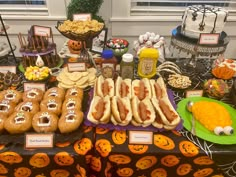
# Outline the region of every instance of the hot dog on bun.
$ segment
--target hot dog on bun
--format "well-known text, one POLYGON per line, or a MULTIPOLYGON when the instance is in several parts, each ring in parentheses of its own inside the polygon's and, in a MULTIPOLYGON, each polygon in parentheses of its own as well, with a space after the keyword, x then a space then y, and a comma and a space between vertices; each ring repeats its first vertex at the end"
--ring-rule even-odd
POLYGON ((163 98, 163 97, 167 96, 166 86, 162 77, 160 77, 156 80, 152 79, 150 79, 150 84, 152 93, 152 97, 155 97, 159 99, 163 98))
POLYGON ((115 83, 115 95, 121 97, 121 98, 126 97, 131 98, 132 94, 131 93, 131 83, 132 83, 131 79, 123 79, 119 76, 118 76, 115 83))
POLYGON ((138 99, 141 100, 142 100, 147 97, 147 98, 151 98, 152 96, 150 85, 149 79, 145 78, 144 78, 140 80, 136 80, 138 79, 132 81, 132 97, 137 96, 138 99))
POLYGON ((101 75, 100 75, 97 80, 95 86, 95 90, 96 94, 95 95, 102 97, 108 96, 110 97, 114 96, 114 80, 113 82, 112 78, 107 78, 103 79, 105 78, 101 75))

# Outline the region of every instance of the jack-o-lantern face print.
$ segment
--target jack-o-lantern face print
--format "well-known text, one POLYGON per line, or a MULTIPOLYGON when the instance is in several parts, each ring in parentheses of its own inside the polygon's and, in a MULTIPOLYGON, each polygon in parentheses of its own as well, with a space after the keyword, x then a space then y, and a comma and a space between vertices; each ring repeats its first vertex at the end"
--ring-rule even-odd
POLYGON ((158 147, 165 150, 171 150, 175 148, 175 144, 173 140, 170 138, 164 135, 159 134, 155 134, 154 137, 154 144, 158 147))
POLYGON ((31 173, 31 170, 28 168, 24 167, 20 167, 16 169, 15 168, 14 175, 16 177, 30 177, 31 173))
POLYGON ((97 172, 100 172, 102 167, 102 165, 100 157, 94 157, 94 155, 91 159, 90 165, 91 169, 97 172))
POLYGON ((109 130, 108 128, 96 127, 95 132, 97 134, 105 134, 110 131, 109 130))
POLYGON ((181 141, 179 144, 179 148, 183 155, 187 157, 193 157, 197 155, 198 155, 199 151, 199 148, 191 142, 189 141, 181 141))
POLYGON ((128 147, 131 152, 135 154, 141 154, 145 153, 148 149, 148 145, 137 145, 129 144, 128 147))
POLYGON ((131 162, 131 158, 129 156, 120 154, 112 154, 114 155, 110 155, 109 158, 110 161, 115 163, 119 165, 120 164, 127 164, 131 162))
POLYGON ((189 164, 186 163, 184 164, 179 165, 176 171, 177 174, 181 176, 186 176, 184 175, 190 174, 188 173, 192 170, 192 166, 189 164))
POLYGON ((75 142, 74 145, 74 149, 78 154, 82 155, 86 155, 88 151, 92 149, 93 145, 91 140, 88 138, 82 138, 82 139, 75 142))
POLYGON ((105 139, 100 139, 96 141, 95 145, 95 149, 99 152, 102 157, 107 157, 111 151, 112 147, 110 143, 111 142, 105 139))
POLYGON ((193 162, 198 165, 210 165, 214 163, 215 162, 211 159, 209 158, 211 157, 205 156, 201 156, 196 158, 195 158, 193 162))
POLYGON ((157 163, 157 158, 154 156, 145 156, 141 158, 136 162, 136 167, 139 169, 143 170, 147 169, 151 167, 157 163))
POLYGON ((35 154, 31 157, 29 161, 30 165, 34 167, 41 168, 48 166, 50 162, 50 159, 46 153, 37 153, 35 154))
POLYGON ((124 177, 129 177, 133 175, 133 169, 129 168, 119 168, 116 172, 119 176, 124 177))
POLYGON ((213 169, 211 168, 205 168, 200 170, 199 170, 192 175, 195 177, 206 177, 212 174, 213 173, 213 169))
POLYGON ((112 177, 112 173, 110 172, 109 172, 112 167, 112 166, 110 162, 107 162, 106 167, 104 171, 106 177, 112 177))
POLYGON ((163 168, 158 168, 154 170, 151 172, 151 177, 167 177, 167 171, 163 168))
POLYGON ((7 174, 8 173, 8 169, 2 164, 0 162, 0 174, 7 174))
POLYGON ((53 177, 69 177, 70 175, 70 174, 67 170, 61 169, 56 169, 54 170, 53 170, 50 172, 50 176, 53 177))
POLYGON ((56 146, 61 148, 69 146, 71 143, 68 141, 64 141, 66 142, 58 142, 55 144, 56 146))
POLYGON ((11 164, 18 163, 22 162, 23 158, 17 153, 12 151, 8 151, 0 153, 0 161, 4 161, 3 162, 11 164))
POLYGON ((56 154, 55 153, 54 160, 58 165, 63 166, 69 166, 73 164, 74 162, 74 158, 67 152, 60 152, 56 154))
POLYGON ((179 159, 174 155, 166 155, 168 156, 164 156, 161 160, 161 164, 166 165, 164 166, 171 167, 177 165, 179 163, 179 159))
POLYGON ((125 143, 127 135, 126 136, 126 131, 124 130, 119 130, 121 131, 115 130, 112 132, 112 139, 115 144, 121 145, 121 144, 125 143))

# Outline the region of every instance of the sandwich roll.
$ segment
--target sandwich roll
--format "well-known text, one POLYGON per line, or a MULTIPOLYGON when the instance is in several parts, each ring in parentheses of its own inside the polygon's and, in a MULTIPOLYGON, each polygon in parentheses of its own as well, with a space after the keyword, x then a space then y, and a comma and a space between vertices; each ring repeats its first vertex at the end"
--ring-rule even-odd
POLYGON ((132 119, 132 112, 131 108, 130 99, 127 97, 121 98, 117 96, 113 96, 111 102, 112 117, 111 120, 116 126, 117 124, 123 126, 128 125, 132 119))
POLYGON ((132 83, 131 79, 123 79, 119 76, 118 76, 115 83, 115 95, 121 97, 121 98, 126 97, 131 98, 131 81, 132 83))
POLYGON ((145 78, 144 78, 140 80, 133 80, 132 83, 132 97, 137 96, 139 100, 142 100, 146 98, 147 96, 147 98, 151 98, 152 96, 150 84, 149 79, 145 78))
POLYGON ((172 105, 167 97, 165 97, 159 100, 157 98, 153 98, 151 99, 152 103, 153 104, 155 109, 159 114, 161 118, 164 125, 169 126, 172 128, 176 126, 180 122, 180 118, 178 114, 175 109, 174 109, 172 105))
POLYGON ((94 96, 91 102, 91 103, 88 114, 88 120, 96 124, 103 123, 101 124, 105 124, 108 123, 111 115, 110 97, 109 96, 103 97, 98 96, 94 96))
POLYGON ((110 97, 114 96, 114 80, 113 82, 112 78, 108 78, 104 79, 105 78, 101 75, 100 75, 97 80, 96 87, 96 92, 97 94, 95 95, 102 97, 108 96, 110 97))
POLYGON ((150 80, 150 84, 152 92, 152 96, 157 98, 160 99, 166 96, 167 96, 166 86, 162 77, 159 77, 156 81, 153 79, 150 80))
POLYGON ((132 98, 131 105, 134 119, 135 120, 131 122, 133 123, 137 123, 137 125, 140 124, 143 126, 147 126, 152 124, 154 122, 155 118, 155 112, 152 104, 149 98, 146 98, 141 101, 139 100, 137 96, 136 96, 132 98))

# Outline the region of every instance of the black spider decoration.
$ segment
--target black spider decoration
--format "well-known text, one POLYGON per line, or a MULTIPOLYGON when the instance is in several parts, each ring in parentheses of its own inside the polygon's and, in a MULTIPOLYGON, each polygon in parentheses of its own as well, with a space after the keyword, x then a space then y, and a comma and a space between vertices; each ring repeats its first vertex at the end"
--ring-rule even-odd
POLYGON ((198 16, 197 12, 193 12, 192 15, 192 21, 195 21, 197 16, 198 16))
POLYGON ((199 24, 199 30, 202 31, 204 30, 205 24, 206 23, 202 22, 199 24))

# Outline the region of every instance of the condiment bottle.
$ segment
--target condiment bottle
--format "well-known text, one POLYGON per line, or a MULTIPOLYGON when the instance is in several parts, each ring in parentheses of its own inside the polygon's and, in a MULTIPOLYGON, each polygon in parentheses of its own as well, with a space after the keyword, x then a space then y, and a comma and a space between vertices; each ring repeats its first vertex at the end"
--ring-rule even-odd
POLYGON ((117 59, 116 59, 112 50, 107 49, 103 50, 101 57, 102 55, 101 67, 102 75, 106 78, 112 78, 115 72, 116 67, 117 63, 117 59))
POLYGON ((133 55, 128 53, 122 55, 122 59, 120 65, 120 74, 122 78, 123 79, 130 78, 128 79, 133 79, 134 73, 134 64, 133 55))
POLYGON ((156 67, 159 55, 159 53, 157 49, 153 48, 145 48, 141 50, 139 56, 138 71, 138 75, 143 78, 149 78, 153 77, 156 73, 156 67))

